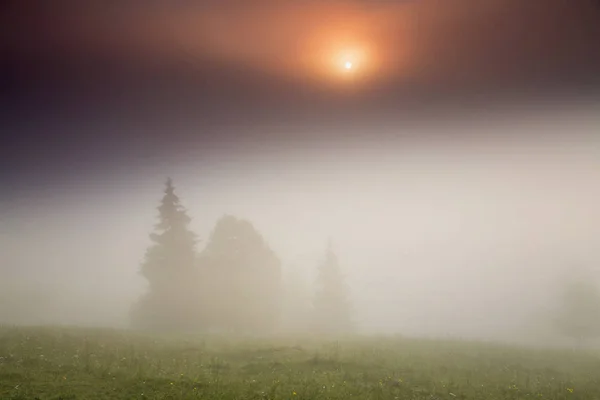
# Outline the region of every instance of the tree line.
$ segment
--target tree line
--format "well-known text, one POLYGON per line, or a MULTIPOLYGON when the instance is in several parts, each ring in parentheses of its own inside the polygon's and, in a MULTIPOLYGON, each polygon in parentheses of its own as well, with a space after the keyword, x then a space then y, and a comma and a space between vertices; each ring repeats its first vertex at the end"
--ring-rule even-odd
MULTIPOLYGON (((158 221, 153 232, 149 236, 151 243, 145 254, 140 271, 148 284, 147 290, 131 308, 131 324, 138 329, 166 331, 211 331, 245 333, 267 333, 277 331, 283 314, 284 294, 281 261, 250 221, 226 214, 218 220, 202 250, 198 249, 198 235, 189 228, 191 219, 176 192, 170 177, 166 183, 163 196, 158 207, 158 221)), ((347 291, 336 256, 330 242, 318 269, 317 285, 310 310, 310 330, 326 334, 352 331, 351 309, 347 291)))
MULTIPOLYGON (((172 180, 168 179, 158 209, 158 221, 153 232, 149 236, 151 243, 145 254, 140 271, 148 284, 148 289, 131 308, 131 321, 134 328, 158 331, 208 331, 246 333, 264 333, 275 332, 280 328, 283 317, 300 319, 294 328, 319 333, 351 332, 353 328, 350 302, 337 257, 330 242, 326 248, 318 268, 316 286, 310 302, 307 319, 303 310, 289 306, 290 297, 302 297, 303 292, 284 287, 281 261, 250 221, 226 214, 218 220, 202 250, 198 249, 198 235, 189 228, 191 220, 176 193, 172 180)), ((549 328, 581 345, 600 336, 600 290, 590 281, 575 280, 565 284, 563 294, 558 299, 558 308, 554 310, 549 328)))

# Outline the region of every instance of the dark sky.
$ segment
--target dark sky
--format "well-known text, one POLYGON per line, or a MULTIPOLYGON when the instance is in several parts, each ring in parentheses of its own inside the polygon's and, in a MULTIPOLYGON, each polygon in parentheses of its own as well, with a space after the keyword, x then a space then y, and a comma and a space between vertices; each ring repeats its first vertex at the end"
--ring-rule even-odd
POLYGON ((198 159, 230 143, 318 143, 325 139, 344 141, 356 136, 375 141, 405 124, 435 120, 449 115, 470 118, 542 106, 548 103, 564 105, 596 102, 600 88, 600 3, 593 0, 424 0, 402 1, 380 0, 290 0, 167 2, 137 2, 124 0, 108 2, 12 2, 2 11, 2 109, 3 143, 0 151, 5 188, 45 182, 65 176, 90 176, 100 173, 111 173, 177 159, 185 150, 196 149, 198 159), (339 52, 360 53, 354 78, 344 80, 330 61, 339 52))

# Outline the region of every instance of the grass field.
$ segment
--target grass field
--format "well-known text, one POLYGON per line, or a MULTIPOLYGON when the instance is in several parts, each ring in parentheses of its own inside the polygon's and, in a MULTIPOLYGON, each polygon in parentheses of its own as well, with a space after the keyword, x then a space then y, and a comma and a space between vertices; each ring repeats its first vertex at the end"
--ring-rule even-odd
POLYGON ((56 328, 9 328, 0 328, 0 399, 9 399, 284 399, 574 399, 589 400, 600 399, 600 355, 562 350, 528 350, 511 347, 469 342, 450 342, 389 338, 347 338, 342 340, 288 339, 241 339, 209 337, 158 337, 117 331, 56 328))

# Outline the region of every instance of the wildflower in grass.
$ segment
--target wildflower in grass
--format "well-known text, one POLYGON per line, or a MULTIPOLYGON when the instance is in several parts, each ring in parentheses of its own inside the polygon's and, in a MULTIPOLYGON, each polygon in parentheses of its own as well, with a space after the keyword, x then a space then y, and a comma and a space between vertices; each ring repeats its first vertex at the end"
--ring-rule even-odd
POLYGON ((567 388, 567 390, 569 393, 573 393, 574 389, 572 388, 567 388))
POLYGON ((294 390, 292 393, 293 396, 296 396, 297 394, 294 390))

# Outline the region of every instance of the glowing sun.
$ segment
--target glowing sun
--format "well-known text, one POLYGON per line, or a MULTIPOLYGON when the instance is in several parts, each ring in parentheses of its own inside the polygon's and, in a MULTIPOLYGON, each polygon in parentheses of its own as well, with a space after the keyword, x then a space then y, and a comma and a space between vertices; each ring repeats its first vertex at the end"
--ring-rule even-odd
POLYGON ((331 64, 334 68, 333 72, 339 75, 340 73, 344 76, 356 76, 359 72, 362 76, 365 73, 364 68, 367 57, 365 50, 358 48, 354 48, 350 49, 345 49, 342 51, 332 52, 332 59, 333 63, 331 64))

